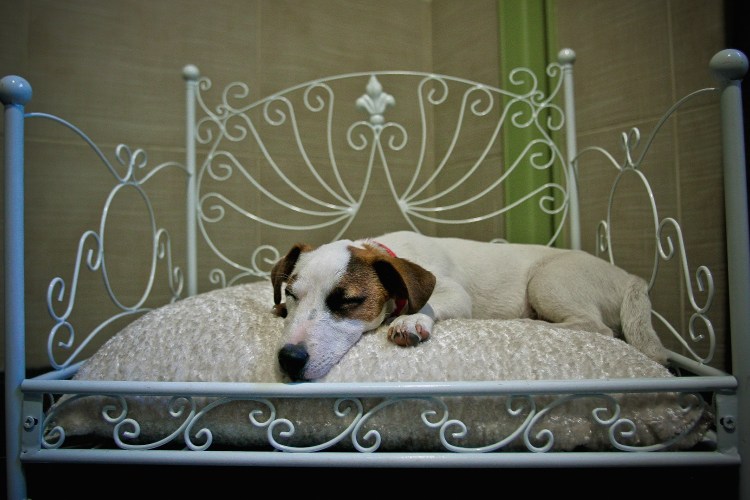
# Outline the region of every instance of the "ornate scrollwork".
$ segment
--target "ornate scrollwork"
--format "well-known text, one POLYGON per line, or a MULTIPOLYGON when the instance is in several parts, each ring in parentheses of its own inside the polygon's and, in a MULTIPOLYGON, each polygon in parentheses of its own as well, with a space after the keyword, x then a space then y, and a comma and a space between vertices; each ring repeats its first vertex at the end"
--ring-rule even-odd
POLYGON ((151 271, 147 285, 140 299, 133 306, 123 305, 112 288, 106 270, 106 262, 100 235, 92 231, 87 231, 80 240, 78 254, 66 310, 62 314, 55 312, 55 302, 63 302, 65 298, 65 281, 59 277, 53 278, 48 286, 47 303, 50 314, 56 323, 51 329, 48 341, 48 355, 51 365, 58 369, 66 366, 76 359, 77 354, 101 331, 120 318, 145 312, 143 305, 148 298, 155 280, 157 260, 163 259, 167 261, 168 286, 172 293, 173 301, 181 294, 183 284, 181 270, 172 264, 169 237, 165 231, 161 229, 153 231, 154 247, 157 251, 151 257, 151 271), (97 248, 89 251, 86 259, 87 267, 92 271, 101 270, 104 285, 111 300, 122 312, 116 314, 99 324, 63 363, 55 361, 54 346, 69 350, 75 345, 75 329, 68 319, 73 311, 81 268, 80 264, 83 259, 82 254, 86 240, 96 241, 97 248), (64 341, 56 340, 58 332, 63 330, 68 332, 68 339, 64 341))
POLYGON ((442 413, 436 421, 431 420, 439 415, 437 411, 430 409, 424 411, 420 414, 420 418, 424 425, 430 428, 439 428, 444 425, 448 418, 448 408, 444 401, 436 398, 392 398, 384 400, 375 406, 359 419, 353 428, 351 438, 356 451, 369 453, 377 451, 380 448, 382 440, 380 432, 374 429, 370 429, 362 436, 362 440, 372 442, 371 446, 366 446, 361 443, 358 436, 363 427, 376 415, 391 406, 408 401, 422 401, 438 407, 442 413))
MULTIPOLYGON (((62 399, 49 410, 45 415, 41 427, 44 431, 41 440, 42 447, 47 448, 62 448, 66 437, 65 429, 61 426, 52 424, 60 414, 61 414, 75 402, 92 396, 78 394, 62 399)), ((102 418, 107 422, 111 424, 116 424, 124 420, 128 413, 128 405, 126 400, 123 396, 118 395, 114 396, 108 396, 114 400, 114 402, 102 406, 101 413, 102 418)))
MULTIPOLYGON (((232 259, 209 234, 206 226, 222 222, 229 211, 265 226, 292 231, 308 231, 336 228, 335 240, 341 237, 357 215, 369 188, 375 167, 380 164, 395 204, 413 230, 419 231, 419 223, 426 222, 455 225, 478 222, 502 216, 520 204, 535 198, 542 214, 560 215, 553 239, 561 233, 568 205, 567 186, 570 181, 562 152, 546 131, 560 130, 565 122, 563 110, 553 103, 562 86, 562 73, 558 64, 547 69, 549 91, 546 95, 532 71, 522 67, 511 72, 511 82, 522 90, 515 93, 453 77, 417 72, 382 72, 341 75, 313 81, 284 90, 262 100, 230 107, 226 89, 221 103, 212 109, 198 93, 198 103, 206 115, 197 120, 199 142, 209 145, 209 152, 198 173, 200 232, 216 256, 229 267, 244 275, 258 276, 257 266, 232 259), (492 148, 500 139, 500 132, 503 126, 531 128, 540 135, 489 182, 490 186, 461 203, 444 202, 447 196, 467 187, 469 179, 485 174, 492 148), (510 206, 469 217, 450 216, 459 208, 472 206, 479 210, 501 187, 511 172, 526 167, 550 172, 559 169, 558 181, 550 182, 527 193, 510 206), (351 151, 365 153, 363 165, 339 169, 341 150, 337 150, 335 102, 339 84, 362 80, 365 92, 354 103, 368 114, 368 118, 345 124, 343 137, 351 151), (492 131, 474 162, 458 180, 449 185, 443 181, 447 166, 454 155, 467 117, 489 121, 492 131), (261 175, 251 175, 237 156, 224 147, 226 143, 237 142, 240 136, 229 132, 227 123, 230 118, 239 119, 247 133, 241 137, 253 143, 276 184, 271 184, 261 175), (294 181, 297 172, 279 164, 269 150, 252 113, 257 108, 263 121, 271 126, 277 143, 281 125, 287 135, 285 155, 298 157, 298 169, 313 177, 305 186, 294 181), (397 98, 385 89, 385 83, 396 77, 402 82, 413 82, 419 113, 411 123, 386 119, 386 110, 396 105, 397 98), (434 165, 426 165, 433 144, 434 108, 447 105, 456 95, 457 113, 447 148, 434 165), (204 190, 206 180, 222 181, 228 179, 235 171, 259 197, 257 206, 248 207, 223 192, 204 190), (417 156, 405 187, 399 186, 392 164, 394 155, 404 150, 412 138, 416 138, 417 156), (323 114, 323 140, 307 138, 309 132, 299 124, 298 109, 323 114), (286 210, 300 221, 262 215, 267 202, 286 210), (322 154, 310 156, 308 141, 312 142, 322 154), (349 177, 356 174, 358 189, 352 189, 349 177), (290 193, 301 201, 293 202, 290 193)), ((230 84, 236 96, 247 97, 247 87, 230 84)), ((199 89, 206 90, 211 86, 202 82, 199 89)), ((223 284, 237 281, 227 276, 223 284)))
POLYGON ((689 393, 679 393, 678 398, 681 404, 683 414, 687 414, 694 409, 698 409, 697 415, 692 424, 685 427, 683 430, 664 442, 641 446, 628 445, 622 442, 622 440, 632 439, 636 434, 637 429, 635 423, 629 419, 618 419, 610 424, 609 423, 608 434, 610 442, 614 448, 624 451, 637 452, 649 452, 666 450, 678 443, 696 427, 704 412, 709 410, 704 400, 699 394, 689 393))
POLYGON ((349 435, 363 415, 363 406, 361 400, 356 398, 340 398, 335 401, 333 409, 336 417, 340 419, 348 417, 354 408, 354 414, 351 421, 345 429, 341 431, 338 435, 327 441, 313 446, 300 447, 285 445, 278 441, 274 434, 281 438, 290 438, 294 436, 295 430, 294 424, 289 420, 284 418, 276 419, 268 424, 267 435, 268 442, 276 449, 289 452, 315 452, 327 449, 342 441, 345 437, 349 435))
POLYGON ((164 228, 157 228, 153 209, 149 198, 142 185, 160 171, 166 168, 182 166, 173 162, 158 165, 139 180, 134 172, 147 168, 147 155, 141 150, 132 151, 126 145, 121 145, 116 148, 116 155, 120 163, 126 167, 126 174, 118 175, 109 162, 107 165, 119 181, 110 192, 103 208, 98 231, 90 230, 85 231, 80 238, 70 287, 66 287, 66 281, 60 277, 56 277, 51 280, 47 290, 47 308, 55 324, 51 329, 48 341, 48 357, 52 366, 57 369, 67 366, 74 361, 86 345, 101 331, 122 317, 141 313, 147 310, 144 305, 152 290, 155 281, 158 261, 166 261, 168 286, 172 294, 172 301, 181 294, 183 284, 181 270, 172 263, 169 233, 164 228), (106 235, 107 224, 112 204, 123 189, 134 190, 141 198, 148 214, 147 225, 150 229, 151 244, 150 271, 146 285, 139 299, 133 304, 127 305, 122 302, 112 287, 107 270, 106 235), (121 311, 100 323, 76 346, 75 328, 70 321, 78 291, 80 277, 83 270, 83 263, 90 272, 100 272, 103 285, 112 303, 121 311), (72 352, 64 361, 56 360, 55 347, 72 352), (58 312, 56 304, 66 303, 64 312, 58 312), (58 339, 59 332, 67 332, 67 338, 63 340, 58 339))
MULTIPOLYGON (((391 439, 401 434, 403 427, 421 446, 458 453, 488 453, 505 450, 545 453, 578 445, 590 438, 593 448, 607 446, 624 451, 658 451, 671 448, 693 433, 697 425, 705 420, 709 407, 699 393, 670 393, 671 407, 680 426, 665 425, 663 431, 650 428, 650 419, 635 418, 642 402, 631 395, 618 396, 603 393, 494 396, 501 399, 491 403, 504 406, 504 412, 485 411, 480 417, 490 421, 473 421, 471 425, 479 428, 478 437, 471 437, 472 428, 463 421, 450 416, 449 402, 440 396, 386 397, 364 412, 365 405, 359 397, 341 397, 332 402, 331 420, 327 420, 325 431, 318 436, 320 418, 325 419, 323 401, 314 398, 295 402, 290 419, 279 415, 278 403, 262 397, 246 396, 226 396, 207 399, 204 403, 194 396, 157 397, 156 405, 166 405, 167 422, 157 422, 147 415, 157 407, 139 397, 131 402, 123 396, 74 395, 62 400, 52 407, 44 417, 44 448, 61 448, 65 440, 65 429, 55 423, 73 403, 85 398, 93 398, 103 421, 112 426, 111 438, 118 448, 126 450, 146 450, 181 444, 191 451, 208 451, 214 444, 214 424, 223 433, 228 425, 234 433, 258 429, 261 433, 249 440, 251 446, 266 444, 279 451, 295 453, 310 453, 328 451, 350 438, 354 450, 363 454, 380 451, 384 435, 391 439), (225 411, 227 405, 240 402, 253 404, 243 411, 225 411), (578 432, 572 439, 568 425, 572 422, 587 431, 584 437, 578 432), (496 439, 487 432, 495 427, 503 433, 496 439), (302 428, 301 441, 295 444, 297 425, 302 428), (556 433, 564 433, 559 448, 556 444, 556 433), (202 424, 213 412, 218 420, 202 424), (141 413, 138 407, 147 404, 149 411, 141 413), (142 418, 129 416, 130 407, 142 418), (148 433, 143 432, 142 425, 149 425, 148 433), (635 413, 631 412, 630 403, 635 403, 635 413), (165 434, 155 438, 155 432, 165 434)), ((462 396, 460 405, 476 403, 462 396)), ((643 396, 658 400, 659 392, 643 396)), ((243 440, 237 433, 234 439, 243 440)))
POLYGON ((542 443, 541 446, 533 443, 530 437, 533 428, 538 423, 556 408, 567 403, 575 400, 593 398, 600 399, 612 406, 612 410, 606 407, 597 407, 592 410, 592 418, 599 424, 606 426, 610 425, 617 421, 620 414, 620 405, 612 396, 603 394, 595 394, 591 395, 564 395, 556 398, 531 418, 528 426, 524 429, 523 436, 525 445, 530 451, 537 452, 546 452, 552 449, 554 445, 554 433, 546 428, 539 431, 533 437, 542 443), (606 413, 612 413, 609 418, 604 417, 606 413))
POLYGON ((506 411, 509 416, 523 418, 523 419, 513 431, 499 441, 484 446, 472 447, 460 447, 449 442, 447 435, 449 430, 453 427, 458 427, 458 431, 452 431, 451 437, 455 439, 460 439, 465 438, 468 434, 469 430, 465 423, 456 419, 447 421, 440 427, 440 440, 442 444, 447 450, 455 452, 474 453, 474 452, 483 453, 491 452, 503 449, 518 438, 531 424, 536 413, 536 403, 532 396, 524 395, 522 396, 512 396, 507 398, 505 402, 506 411), (519 400, 521 404, 516 406, 519 400), (526 413, 525 417, 522 416, 526 413))
POLYGON ((47 288, 47 308, 55 324, 51 329, 48 339, 48 357, 53 368, 59 369, 70 365, 87 344, 108 326, 123 317, 145 312, 144 305, 152 290, 155 278, 157 261, 166 260, 168 285, 174 301, 182 291, 182 274, 179 268, 172 264, 169 234, 162 228, 157 228, 151 200, 144 189, 144 184, 163 170, 176 168, 186 172, 185 166, 175 162, 166 162, 155 166, 148 170, 148 156, 142 148, 132 149, 124 144, 116 145, 114 156, 121 167, 115 167, 97 145, 82 131, 67 121, 53 115, 41 113, 29 113, 27 118, 43 118, 57 123, 77 134, 91 149, 96 156, 117 181, 111 190, 102 209, 98 231, 86 230, 80 238, 70 287, 66 287, 66 281, 60 277, 54 277, 47 288), (106 234, 107 222, 112 203, 123 189, 134 190, 141 198, 148 214, 147 226, 150 230, 152 254, 150 260, 150 276, 141 297, 131 306, 124 305, 112 288, 107 271, 106 234), (99 272, 110 301, 121 311, 106 319, 88 333, 77 347, 75 329, 70 320, 75 304, 83 262, 90 272, 99 272), (71 352, 65 360, 61 362, 55 359, 55 347, 71 352), (58 332, 67 332, 67 338, 59 341, 58 332), (64 312, 58 312, 57 304, 66 303, 64 312))
POLYGON ((169 399, 168 408, 169 415, 173 418, 178 419, 183 419, 182 423, 170 434, 154 442, 148 443, 128 443, 124 440, 136 440, 140 438, 141 434, 141 428, 140 424, 137 420, 130 418, 125 418, 115 424, 113 431, 113 440, 120 449, 139 450, 156 449, 179 438, 194 419, 196 414, 196 404, 193 397, 181 396, 175 396, 169 399), (186 409, 190 410, 186 414, 186 409))
POLYGON ((270 245, 263 245, 256 248, 253 252, 251 258, 251 265, 253 270, 256 275, 263 275, 267 276, 270 275, 270 269, 279 259, 281 255, 278 249, 270 245), (264 257, 263 254, 269 255, 264 257))
POLYGON ((687 350, 693 358, 700 363, 709 363, 713 358, 716 342, 713 326, 707 314, 714 298, 714 283, 711 271, 705 265, 698 266, 693 277, 691 275, 681 227, 678 221, 671 217, 660 217, 656 204, 656 198, 650 183, 643 170, 652 144, 666 122, 682 105, 697 96, 705 93, 714 92, 714 88, 705 88, 689 94, 675 103, 659 120, 648 136, 644 139, 639 128, 634 127, 621 134, 621 145, 625 156, 619 161, 605 149, 598 147, 584 148, 573 161, 577 170, 583 156, 593 153, 600 154, 608 164, 616 170, 616 176, 611 188, 606 219, 598 222, 596 239, 596 249, 598 254, 607 254, 610 262, 615 263, 612 241, 612 218, 615 195, 621 185, 621 180, 627 175, 635 177, 643 188, 650 207, 651 220, 655 230, 654 237, 655 249, 649 284, 649 291, 654 287, 661 263, 676 259, 683 278, 688 299, 693 311, 689 317, 687 333, 682 334, 662 315, 654 310, 653 316, 672 337, 687 350), (697 344, 702 344, 705 355, 699 355, 693 347, 697 344), (698 302, 696 290, 703 296, 703 303, 698 302))
POLYGON ((81 237, 79 241, 78 250, 71 288, 68 298, 68 302, 64 312, 60 313, 56 313, 55 302, 63 303, 65 299, 65 293, 66 289, 65 282, 62 278, 58 277, 53 278, 50 283, 47 290, 47 298, 48 312, 58 324, 67 322, 65 320, 69 317, 74 307, 81 265, 84 260, 83 256, 88 241, 93 241, 93 248, 89 248, 85 257, 85 263, 90 271, 96 271, 101 267, 102 257, 102 253, 99 235, 93 231, 86 231, 81 237))
POLYGON ((248 414, 248 418, 252 425, 260 428, 267 427, 275 420, 276 410, 274 405, 269 400, 262 398, 230 398, 226 397, 217 399, 204 407, 191 418, 184 430, 183 438, 187 447, 191 450, 196 451, 201 451, 209 449, 213 442, 213 435, 210 429, 206 427, 202 428, 191 437, 193 433, 193 427, 197 424, 199 420, 217 407, 236 401, 252 401, 260 404, 266 407, 268 416, 264 421, 259 418, 264 414, 264 410, 254 409, 248 414), (203 440, 203 444, 195 444, 195 438, 203 440))

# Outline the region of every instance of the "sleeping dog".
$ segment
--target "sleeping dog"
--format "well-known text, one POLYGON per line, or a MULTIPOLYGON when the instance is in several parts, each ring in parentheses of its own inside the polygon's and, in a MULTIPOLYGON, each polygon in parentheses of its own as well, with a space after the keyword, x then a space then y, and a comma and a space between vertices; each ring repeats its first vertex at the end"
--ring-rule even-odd
POLYGON ((626 341, 660 363, 667 362, 664 349, 651 324, 651 308, 646 281, 586 252, 530 244, 488 243, 455 238, 439 238, 403 231, 363 240, 341 240, 314 248, 305 244, 297 244, 274 265, 271 274, 276 314, 285 318, 285 342, 277 355, 281 368, 293 381, 312 380, 323 377, 364 334, 389 321, 388 339, 400 346, 414 346, 428 339, 436 321, 454 318, 540 319, 568 328, 623 336, 626 341))

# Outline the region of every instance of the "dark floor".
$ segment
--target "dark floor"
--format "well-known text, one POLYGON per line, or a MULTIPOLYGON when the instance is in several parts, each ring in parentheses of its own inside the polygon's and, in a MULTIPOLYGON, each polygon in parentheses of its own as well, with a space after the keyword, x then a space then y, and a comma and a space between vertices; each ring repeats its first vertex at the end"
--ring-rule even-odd
POLYGON ((334 497, 359 496, 368 491, 370 495, 389 497, 415 494, 422 498, 429 496, 444 498, 448 496, 535 498, 559 496, 565 498, 608 500, 623 498, 630 500, 649 500, 658 498, 711 499, 737 499, 736 470, 706 467, 698 468, 674 468, 651 470, 636 468, 618 469, 500 469, 352 469, 213 467, 172 466, 156 467, 45 464, 29 466, 27 472, 29 498, 37 500, 52 498, 98 499, 152 497, 157 492, 165 498, 192 497, 211 491, 223 498, 251 498, 258 495, 302 495, 308 498, 311 494, 322 493, 334 497))

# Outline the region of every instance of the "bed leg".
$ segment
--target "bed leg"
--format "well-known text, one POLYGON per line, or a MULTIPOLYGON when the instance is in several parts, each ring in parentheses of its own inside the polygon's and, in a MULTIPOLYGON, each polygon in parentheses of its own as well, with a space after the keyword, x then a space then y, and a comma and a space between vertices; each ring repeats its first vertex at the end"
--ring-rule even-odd
POLYGON ((26 375, 25 356, 24 255, 24 132, 25 104, 30 100, 32 92, 29 83, 21 77, 10 75, 0 79, 0 99, 5 107, 5 152, 4 157, 5 179, 5 226, 4 230, 5 268, 5 415, 7 499, 17 500, 26 498, 26 485, 20 457, 22 434, 22 401, 21 384, 26 375))
POLYGON ((727 242, 727 265, 728 269, 730 329, 732 352, 732 372, 738 382, 737 394, 738 406, 736 428, 740 458, 739 483, 740 499, 750 500, 750 386, 750 369, 747 360, 750 355, 750 311, 747 306, 750 299, 750 240, 748 224, 748 213, 746 169, 744 144, 744 129, 742 111, 741 81, 749 69, 747 57, 739 51, 728 49, 718 53, 712 58, 710 66, 721 85, 721 100, 722 140, 727 242))

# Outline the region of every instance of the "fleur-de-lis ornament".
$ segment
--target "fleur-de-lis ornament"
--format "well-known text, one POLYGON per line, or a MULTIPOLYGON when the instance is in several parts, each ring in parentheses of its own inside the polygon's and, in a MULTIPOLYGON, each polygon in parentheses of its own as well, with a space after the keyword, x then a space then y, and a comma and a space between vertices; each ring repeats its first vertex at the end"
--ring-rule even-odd
POLYGON ((367 111, 370 115, 370 123, 377 126, 384 124, 384 114, 386 107, 395 105, 395 98, 390 94, 383 92, 383 87, 373 74, 370 78, 366 87, 366 93, 357 99, 356 104, 358 108, 367 111))

